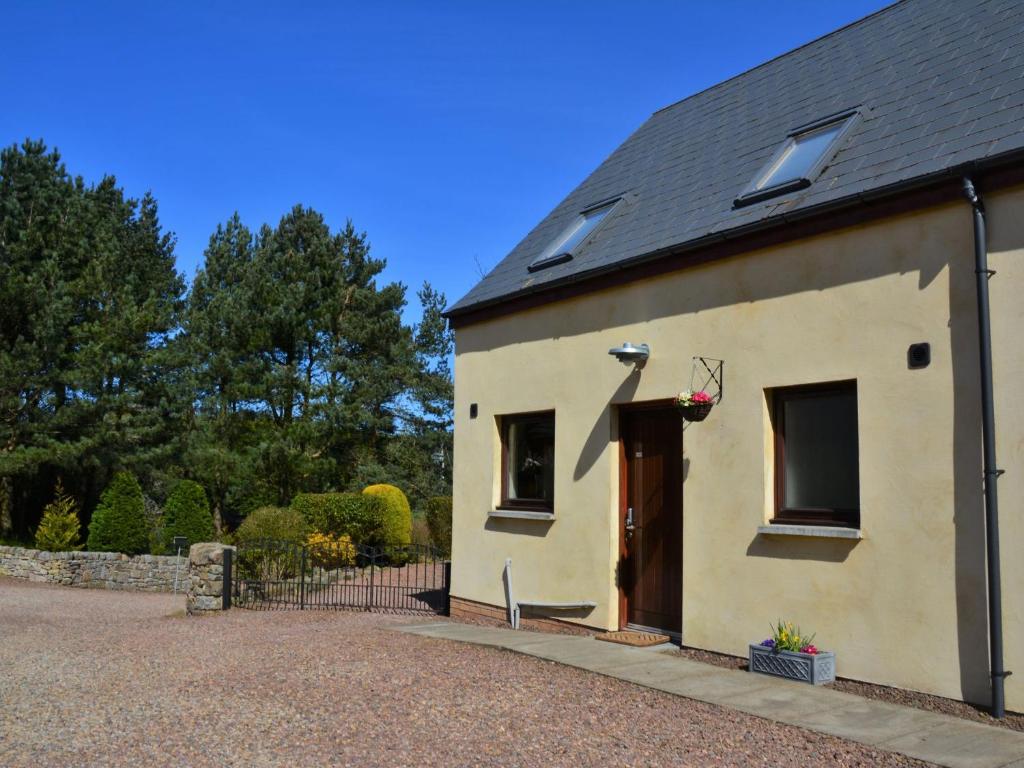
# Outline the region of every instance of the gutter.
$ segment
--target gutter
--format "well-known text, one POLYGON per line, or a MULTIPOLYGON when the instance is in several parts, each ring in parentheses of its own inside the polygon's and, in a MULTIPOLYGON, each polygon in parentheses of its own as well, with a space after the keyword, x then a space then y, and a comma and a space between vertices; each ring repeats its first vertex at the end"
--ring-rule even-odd
MULTIPOLYGON (((1019 170, 1024 162, 1024 150, 1015 150, 994 157, 973 161, 922 176, 916 176, 888 185, 793 211, 781 211, 754 222, 718 232, 709 233, 683 244, 679 244, 643 254, 605 266, 569 275, 464 306, 454 306, 443 312, 443 317, 456 324, 472 324, 472 316, 483 311, 497 310, 502 314, 506 311, 499 308, 505 304, 513 305, 517 300, 542 296, 558 289, 581 284, 596 278, 625 271, 669 257, 686 255, 728 242, 798 224, 833 213, 871 208, 909 193, 942 189, 944 183, 958 180, 965 175, 982 171, 1019 170)), ((944 201, 954 200, 957 194, 951 193, 944 201)))
POLYGON ((991 715, 1000 719, 1005 716, 1004 682, 1010 673, 1004 669, 1001 600, 1000 555, 998 517, 998 478, 1004 471, 997 469, 993 387, 991 329, 988 280, 996 273, 988 267, 986 223, 984 205, 970 177, 966 175, 963 179, 963 192, 972 208, 974 227, 974 247, 978 317, 982 414, 984 493, 986 527, 988 620, 991 687, 991 715))

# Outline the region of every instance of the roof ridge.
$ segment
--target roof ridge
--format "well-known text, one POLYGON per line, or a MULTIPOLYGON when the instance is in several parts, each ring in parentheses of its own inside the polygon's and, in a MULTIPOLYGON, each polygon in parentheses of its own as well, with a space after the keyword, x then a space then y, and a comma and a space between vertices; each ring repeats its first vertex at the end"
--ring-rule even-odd
POLYGON ((821 41, 838 34, 848 29, 866 22, 901 5, 907 4, 911 0, 898 0, 865 16, 850 22, 843 26, 824 34, 740 72, 730 77, 671 103, 654 111, 652 117, 699 96, 724 86, 757 70, 798 52, 821 41))

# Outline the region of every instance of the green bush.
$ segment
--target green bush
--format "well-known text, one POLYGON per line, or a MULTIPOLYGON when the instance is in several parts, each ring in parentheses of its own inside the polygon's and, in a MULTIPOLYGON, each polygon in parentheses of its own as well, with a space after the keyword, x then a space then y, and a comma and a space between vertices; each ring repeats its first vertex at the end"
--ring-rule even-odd
POLYGON ((206 494, 200 485, 190 480, 182 480, 174 487, 165 504, 162 525, 162 542, 165 547, 171 547, 175 536, 184 536, 190 544, 212 541, 215 533, 211 514, 206 494))
POLYGON ((427 500, 425 514, 430 533, 430 537, 433 544, 443 555, 450 556, 451 550, 452 522, 452 497, 448 496, 434 497, 427 500))
POLYGON ((378 497, 354 493, 303 493, 295 496, 292 501, 291 508, 300 512, 313 531, 334 537, 347 536, 357 544, 372 544, 377 542, 380 525, 383 515, 384 502, 378 497))
POLYGON ((80 524, 77 501, 65 492, 62 485, 58 480, 54 500, 44 508, 41 521, 36 531, 35 542, 36 549, 52 551, 71 551, 81 549, 80 538, 80 524))
POLYGON ((432 540, 427 522, 424 518, 414 516, 412 521, 411 538, 411 543, 415 546, 428 547, 432 546, 432 540))
POLYGON ((90 551, 112 551, 133 555, 146 552, 149 547, 149 529, 145 516, 142 490, 134 475, 128 472, 118 472, 102 494, 90 522, 87 544, 90 551))
POLYGON ((262 507, 252 511, 244 520, 235 532, 233 538, 235 543, 243 544, 265 539, 301 544, 305 542, 309 531, 308 526, 302 514, 297 510, 291 508, 269 507, 262 507))
POLYGON ((407 497, 400 489, 394 486, 385 484, 370 485, 362 491, 364 495, 378 498, 383 501, 383 505, 379 512, 380 516, 380 523, 377 533, 377 538, 380 544, 387 545, 403 545, 411 543, 412 512, 407 497))

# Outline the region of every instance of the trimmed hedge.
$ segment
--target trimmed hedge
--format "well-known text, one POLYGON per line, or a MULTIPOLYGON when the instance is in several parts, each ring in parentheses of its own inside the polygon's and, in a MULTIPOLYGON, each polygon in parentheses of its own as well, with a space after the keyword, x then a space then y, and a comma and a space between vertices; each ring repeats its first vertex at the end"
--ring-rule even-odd
POLYGON ((380 543, 387 545, 405 545, 411 543, 412 514, 408 499, 400 489, 392 485, 380 484, 369 486, 363 490, 363 495, 380 498, 384 502, 378 535, 380 543))
POLYGON ((168 498, 164 508, 162 539, 164 546, 170 546, 175 536, 184 536, 190 544, 212 541, 215 534, 212 516, 205 491, 199 484, 189 480, 182 480, 175 487, 168 498))
POLYGON ((262 507, 252 511, 243 521, 234 534, 233 539, 235 543, 240 544, 266 539, 289 542, 304 545, 309 531, 307 523, 300 512, 292 508, 262 507))
POLYGON ((354 542, 360 544, 379 544, 379 532, 385 512, 385 503, 381 498, 355 493, 303 493, 295 496, 291 503, 291 508, 300 512, 311 529, 317 532, 334 537, 347 536, 354 542))
POLYGON ((149 548, 149 528, 145 516, 142 490, 135 476, 128 472, 118 472, 102 494, 90 522, 87 544, 90 551, 110 551, 133 555, 145 553, 149 548))
POLYGON ((451 550, 452 522, 452 511, 453 501, 451 496, 430 497, 426 503, 425 514, 427 525, 429 529, 432 543, 444 556, 450 556, 451 550))

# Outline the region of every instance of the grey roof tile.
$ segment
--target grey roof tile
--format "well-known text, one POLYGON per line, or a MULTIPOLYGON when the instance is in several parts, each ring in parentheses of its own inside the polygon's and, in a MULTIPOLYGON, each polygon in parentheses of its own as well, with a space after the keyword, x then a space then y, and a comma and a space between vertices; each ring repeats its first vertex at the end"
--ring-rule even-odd
POLYGON ((1024 0, 906 0, 653 114, 514 248, 479 284, 449 310, 459 311, 540 289, 570 278, 581 279, 625 261, 809 207, 832 202, 999 154, 1024 149, 1024 0), (859 104, 863 117, 810 188, 738 209, 732 202, 794 127, 859 104), (627 192, 636 195, 616 211, 570 261, 530 274, 526 267, 586 206, 627 192))

